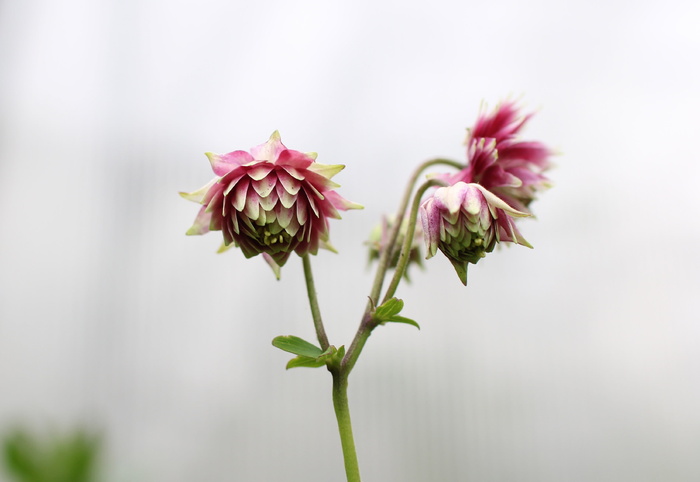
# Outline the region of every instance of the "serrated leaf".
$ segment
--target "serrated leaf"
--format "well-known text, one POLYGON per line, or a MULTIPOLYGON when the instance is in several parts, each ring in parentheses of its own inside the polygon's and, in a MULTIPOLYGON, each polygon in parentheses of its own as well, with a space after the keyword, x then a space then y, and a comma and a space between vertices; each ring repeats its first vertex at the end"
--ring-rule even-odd
POLYGON ((386 321, 390 318, 400 313, 404 306, 404 302, 400 299, 396 298, 392 298, 376 308, 374 317, 381 322, 386 321))
POLYGON ((382 323, 390 322, 394 322, 408 324, 414 326, 420 330, 420 328, 419 324, 415 321, 411 319, 405 317, 399 316, 395 316, 385 321, 382 323))
POLYGON ((322 349, 296 336, 288 335, 290 336, 281 336, 275 337, 272 341, 272 345, 284 351, 297 355, 312 358, 316 358, 324 354, 322 349))
POLYGON ((314 358, 303 356, 298 356, 288 361, 286 368, 287 370, 291 368, 300 367, 306 367, 315 368, 325 366, 325 358, 323 359, 314 358))

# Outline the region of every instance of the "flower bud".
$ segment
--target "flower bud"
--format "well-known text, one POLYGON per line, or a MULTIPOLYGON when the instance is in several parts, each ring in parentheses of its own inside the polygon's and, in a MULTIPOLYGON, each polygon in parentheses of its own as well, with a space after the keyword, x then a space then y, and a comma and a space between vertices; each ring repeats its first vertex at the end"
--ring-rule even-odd
MULTIPOLYGON (((374 227, 366 243, 369 247, 369 263, 379 259, 389 243, 389 236, 395 224, 395 218, 383 216, 381 223, 374 227)), ((409 281, 408 269, 411 264, 415 264, 422 268, 422 259, 420 247, 422 236, 422 231, 421 226, 417 224, 415 230, 409 254, 408 264, 403 274, 404 278, 409 281)), ((404 218, 396 240, 393 249, 391 257, 388 261, 388 268, 395 269, 397 266, 401 250, 407 231, 407 220, 404 218)))
POLYGON ((468 184, 460 181, 451 186, 438 188, 432 196, 423 201, 420 207, 420 212, 427 254, 426 259, 434 256, 438 249, 450 260, 463 284, 467 283, 467 268, 469 263, 475 264, 488 253, 500 242, 511 242, 529 247, 533 247, 522 237, 516 226, 514 218, 531 216, 527 213, 518 211, 479 184, 472 183, 468 184))

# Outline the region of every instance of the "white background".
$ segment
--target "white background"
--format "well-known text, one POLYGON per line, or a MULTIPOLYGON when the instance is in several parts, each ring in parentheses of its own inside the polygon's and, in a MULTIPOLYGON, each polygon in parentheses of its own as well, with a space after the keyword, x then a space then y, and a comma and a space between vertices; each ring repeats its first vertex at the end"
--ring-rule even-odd
POLYGON ((0 3, 0 431, 22 423, 42 432, 84 425, 99 427, 105 435, 105 480, 112 482, 344 481, 327 372, 302 369, 283 371, 288 356, 269 345, 281 333, 314 339, 298 258, 291 259, 277 283, 262 259, 245 260, 239 251, 216 255, 220 236, 184 237, 198 209, 176 195, 199 187, 213 177, 203 151, 226 152, 260 144, 277 128, 288 148, 319 152, 319 163, 348 165, 337 177, 342 195, 367 207, 332 223, 331 239, 341 254, 321 253, 313 262, 331 343, 350 343, 371 283, 363 240, 383 212, 394 212, 401 186, 417 163, 437 155, 463 160, 464 129, 475 121, 482 100, 491 106, 510 95, 537 114, 523 134, 560 150, 550 176, 557 185, 533 205, 538 220, 525 220, 520 228, 535 250, 515 246, 492 254, 470 271, 470 287, 462 287, 447 260, 437 255, 397 293, 423 330, 400 325, 376 329, 351 378, 350 399, 362 472, 366 481, 686 482, 700 480, 700 327, 698 315, 700 224, 697 219, 700 8, 692 2, 553 2, 394 2, 390 1, 316 2, 26 0, 0 3))

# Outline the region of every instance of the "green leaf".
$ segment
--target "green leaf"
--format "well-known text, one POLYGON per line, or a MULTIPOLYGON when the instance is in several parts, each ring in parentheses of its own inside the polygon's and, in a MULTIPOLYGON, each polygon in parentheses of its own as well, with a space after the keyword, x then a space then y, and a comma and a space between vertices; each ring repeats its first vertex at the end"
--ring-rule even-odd
POLYGON ((287 370, 291 368, 300 367, 308 367, 315 368, 323 366, 326 364, 325 360, 321 360, 314 358, 303 356, 297 356, 289 361, 286 366, 287 370))
POLYGON ((404 302, 397 298, 392 298, 376 308, 375 313, 375 319, 381 322, 386 321, 390 318, 400 313, 404 306, 404 302))
POLYGON ((420 330, 420 328, 419 324, 415 321, 411 319, 405 317, 399 316, 395 316, 390 319, 386 320, 381 323, 394 322, 409 324, 413 326, 414 326, 420 330))
POLYGON ((272 345, 282 350, 298 355, 315 359, 324 354, 324 352, 318 347, 298 337, 289 335, 291 336, 281 336, 275 337, 272 341, 272 345))
POLYGON ((345 355, 345 347, 341 346, 338 350, 332 344, 329 348, 317 357, 302 356, 298 356, 292 359, 287 363, 286 368, 287 369, 298 367, 309 367, 313 368, 325 366, 329 361, 333 363, 339 363, 345 355))

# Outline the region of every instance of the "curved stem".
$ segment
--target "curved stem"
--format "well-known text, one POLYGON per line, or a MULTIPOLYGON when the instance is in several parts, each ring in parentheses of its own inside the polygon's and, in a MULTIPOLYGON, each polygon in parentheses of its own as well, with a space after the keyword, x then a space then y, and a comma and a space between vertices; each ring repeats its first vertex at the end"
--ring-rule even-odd
POLYGON ((320 312, 311 266, 309 255, 305 254, 302 258, 307 291, 314 324, 318 340, 324 352, 329 346, 329 342, 324 327, 320 312))
POLYGON ((460 169, 464 168, 463 164, 447 159, 438 158, 426 161, 419 165, 412 174, 410 178, 399 206, 389 238, 380 257, 372 288, 370 294, 370 303, 368 303, 367 312, 372 308, 371 303, 377 304, 382 286, 394 248, 408 204, 410 200, 413 189, 419 177, 424 170, 431 166, 441 164, 451 166, 460 169))
MULTIPOLYGON (((380 257, 368 303, 355 336, 342 361, 341 369, 348 374, 354 366, 367 340, 376 324, 370 315, 371 311, 378 303, 381 290, 393 251, 414 186, 422 172, 429 167, 435 165, 448 165, 460 170, 465 166, 455 161, 440 158, 436 158, 422 163, 415 169, 410 178, 396 214, 393 226, 380 257)), ((410 233, 409 248, 413 238, 413 232, 410 233)), ((415 227, 415 215, 414 217, 413 227, 415 227)), ((401 271, 405 270, 405 265, 401 271)))
POLYGON ((448 184, 441 180, 434 179, 426 182, 420 186, 415 195, 408 221, 408 225, 396 268, 393 277, 382 301, 384 303, 393 296, 399 284, 410 259, 410 252, 414 236, 417 219, 418 211, 422 197, 426 190, 434 186, 439 185, 444 186, 448 184))

